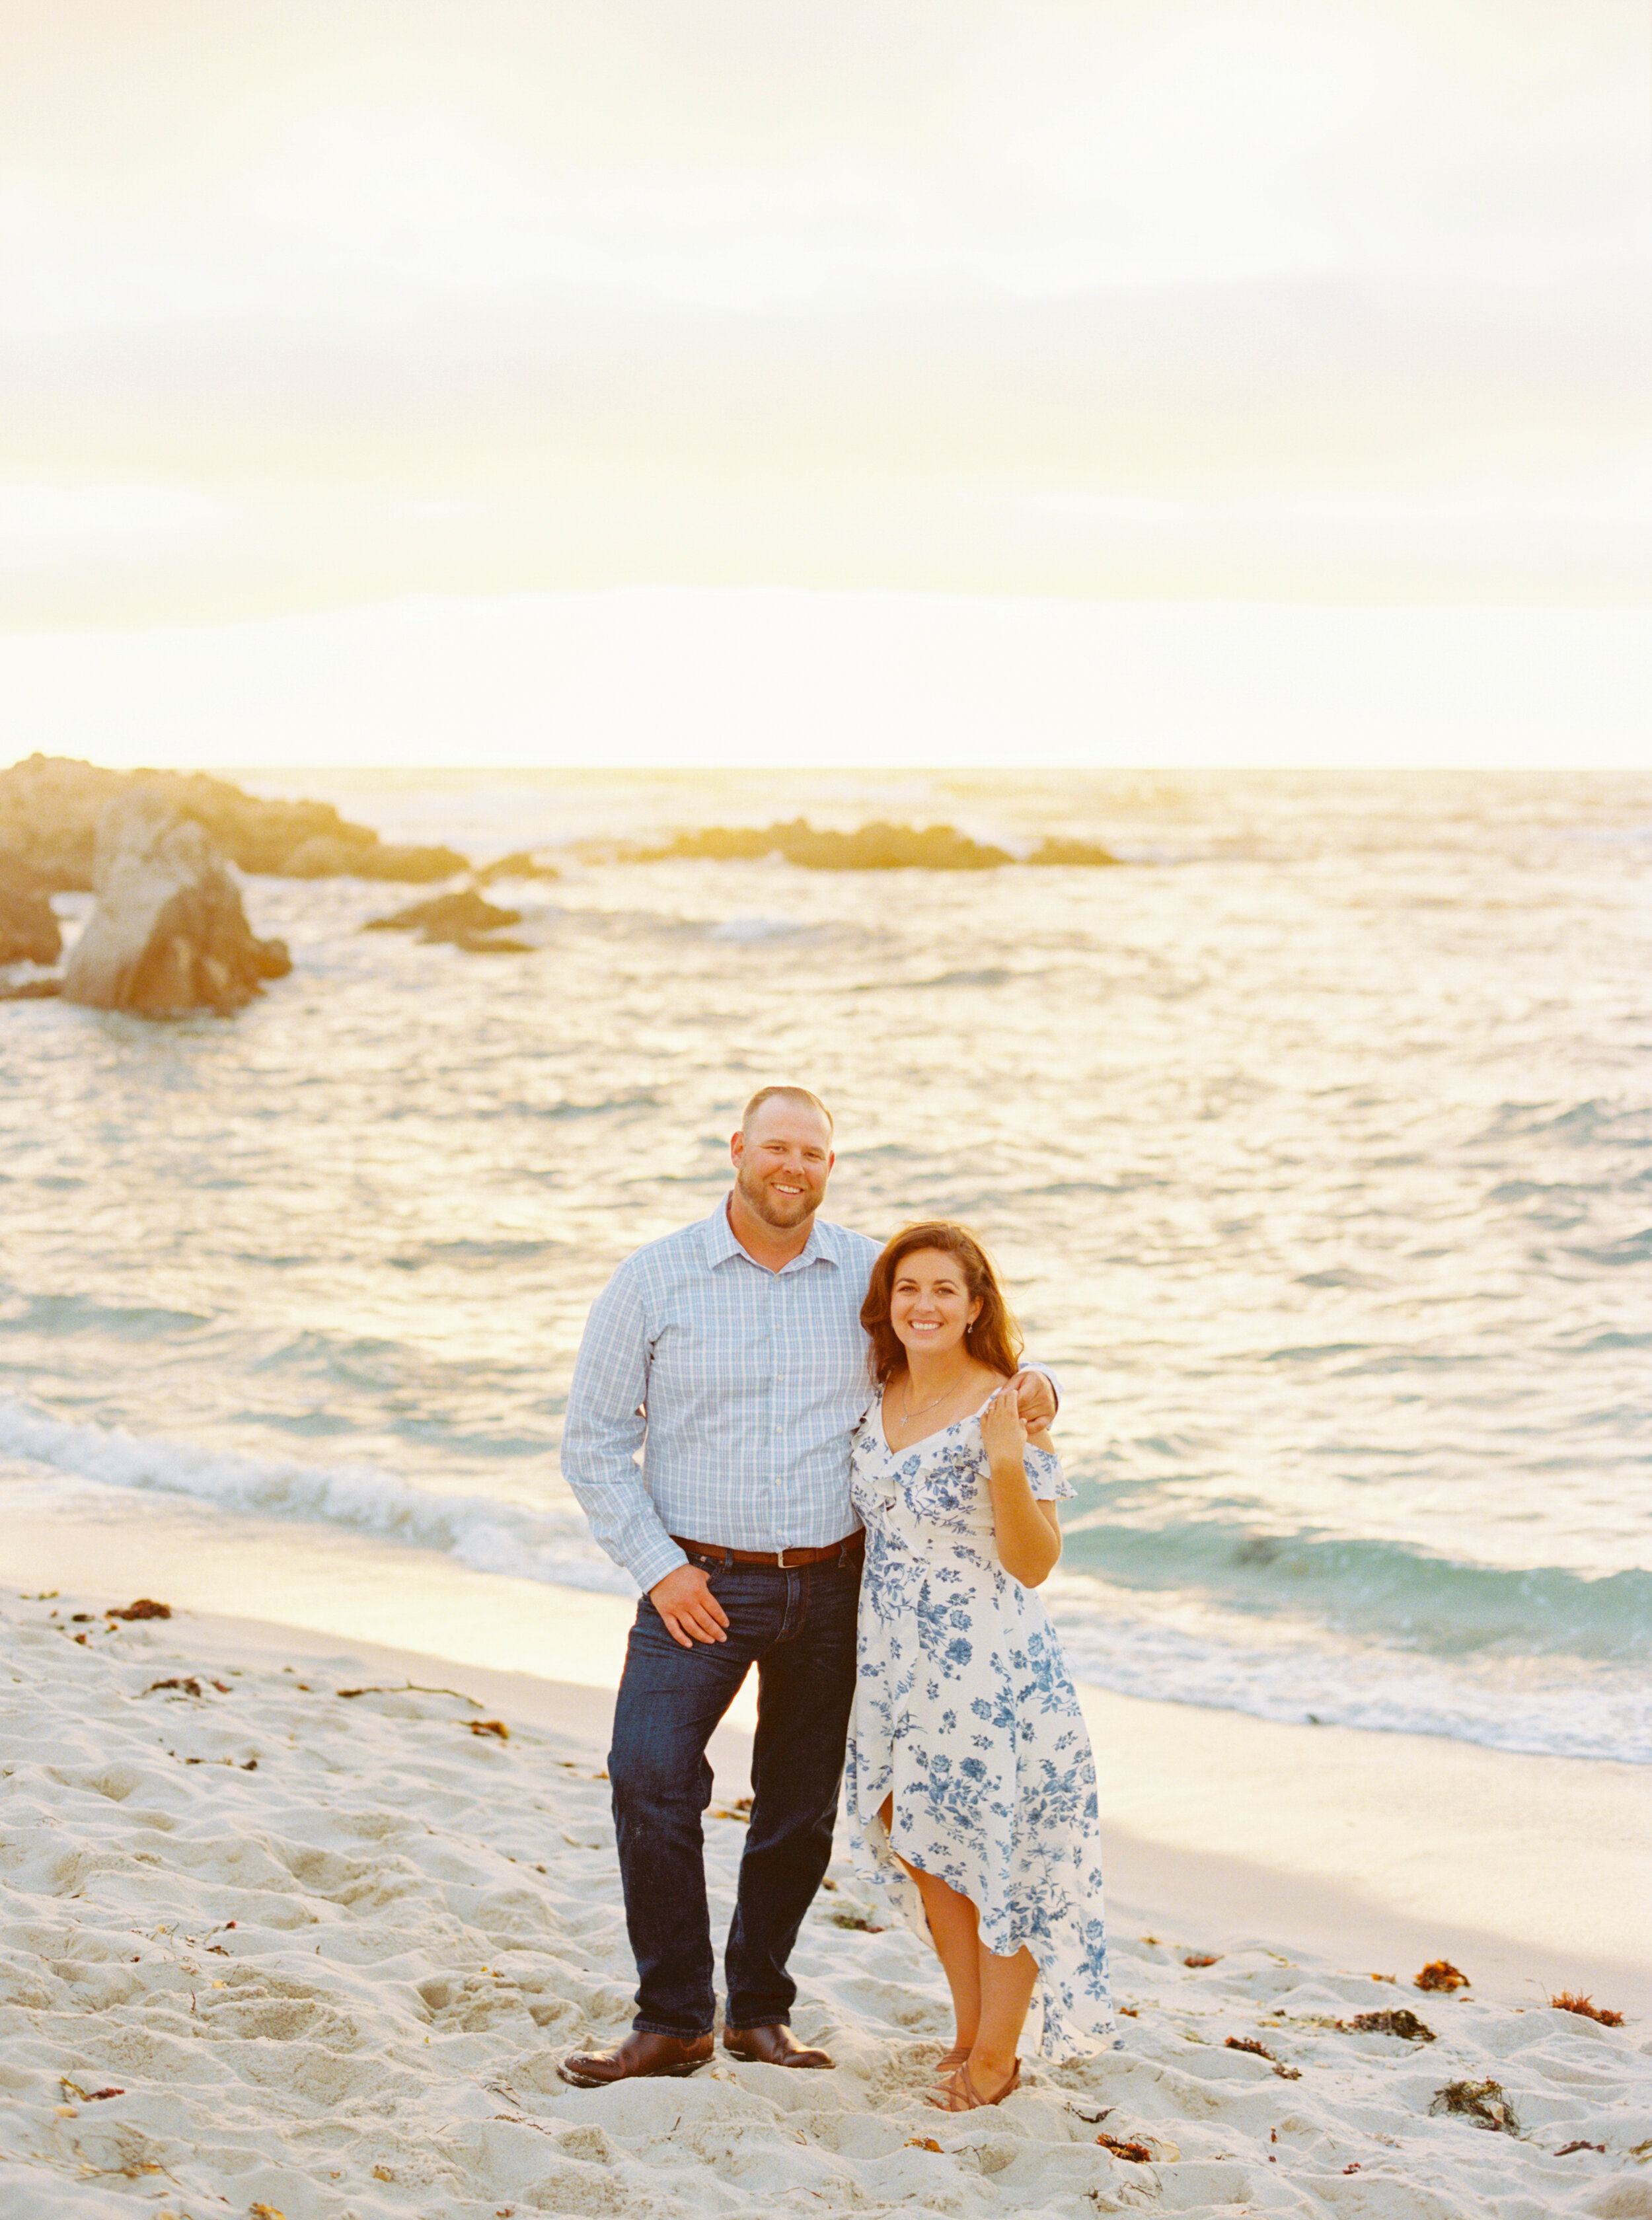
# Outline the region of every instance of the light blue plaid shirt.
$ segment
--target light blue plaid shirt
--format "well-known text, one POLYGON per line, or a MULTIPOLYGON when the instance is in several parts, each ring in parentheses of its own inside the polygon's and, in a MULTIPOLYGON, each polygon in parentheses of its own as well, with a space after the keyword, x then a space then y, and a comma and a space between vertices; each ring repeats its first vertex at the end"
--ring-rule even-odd
POLYGON ((721 1201, 711 1217, 651 1243, 624 1260, 591 1309, 575 1367, 562 1448, 562 1469, 602 1548, 646 1591, 686 1559, 670 1535, 759 1552, 829 1545, 857 1529, 849 1492, 849 1437, 875 1392, 859 1311, 879 1244, 817 1218, 803 1250, 776 1274, 757 1263, 736 1239, 721 1201))

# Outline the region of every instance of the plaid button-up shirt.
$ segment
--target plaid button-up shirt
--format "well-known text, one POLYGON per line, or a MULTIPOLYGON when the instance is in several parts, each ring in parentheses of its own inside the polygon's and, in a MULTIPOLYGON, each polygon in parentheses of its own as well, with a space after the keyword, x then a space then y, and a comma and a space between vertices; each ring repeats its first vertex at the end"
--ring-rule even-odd
POLYGON ((875 1392, 859 1313, 878 1244, 866 1237, 816 1219, 802 1251, 776 1274, 756 1263, 734 1237, 722 1201, 711 1217, 651 1243, 624 1260, 591 1309, 577 1360, 563 1440, 562 1470, 604 1550, 646 1590, 686 1560, 670 1536, 762 1552, 828 1545, 857 1528, 849 1494, 849 1437, 875 1392))

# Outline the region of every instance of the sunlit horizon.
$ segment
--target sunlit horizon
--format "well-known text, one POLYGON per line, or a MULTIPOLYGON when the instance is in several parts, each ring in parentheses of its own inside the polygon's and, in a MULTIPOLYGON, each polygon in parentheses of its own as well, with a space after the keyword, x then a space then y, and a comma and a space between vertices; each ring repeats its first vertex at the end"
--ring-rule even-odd
POLYGON ((583 595, 409 599, 374 607, 241 624, 0 637, 0 722, 14 754, 65 754, 119 767, 341 766, 882 767, 1637 767, 1648 762, 1646 704, 1652 700, 1652 610, 1047 601, 966 596, 635 588, 583 595))

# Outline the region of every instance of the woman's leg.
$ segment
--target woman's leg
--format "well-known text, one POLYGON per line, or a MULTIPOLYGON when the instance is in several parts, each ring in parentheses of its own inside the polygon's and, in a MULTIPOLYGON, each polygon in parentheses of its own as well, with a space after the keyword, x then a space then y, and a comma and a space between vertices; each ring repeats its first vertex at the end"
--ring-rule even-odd
POLYGON ((949 1985, 955 2019, 954 2052, 969 2055, 976 2040, 982 2007, 980 1978, 981 1951, 978 1938, 978 1914, 973 1903, 938 1878, 907 1865, 920 1893, 934 1947, 949 1985))
POLYGON ((1017 2053, 1037 1974, 1037 1962, 1025 1945, 1007 1958, 978 1946, 979 2021, 969 2058, 971 2075, 979 2092, 988 2098, 1001 2090, 1014 2075, 1017 2053))
MULTIPOLYGON (((954 2049, 967 2054, 973 2082, 982 2097, 991 2099, 1010 2082, 1015 2073, 1018 2049, 1037 1976, 1037 1961, 1025 1946, 1007 1958, 988 1949, 980 1941, 978 1911, 971 1900, 939 1879, 912 1865, 891 1843, 892 1852, 919 1888, 935 1948, 951 1992, 957 2030, 954 2049)), ((886 1799, 879 1815, 887 1830, 891 1825, 893 1797, 886 1799)))
MULTIPOLYGON (((968 2055, 976 2039, 981 2013, 980 1959, 977 1913, 973 1903, 942 1880, 910 1864, 891 1844, 892 1852, 919 1888, 931 1935, 951 1992, 956 2025, 954 2051, 968 2055)), ((891 1824, 893 1797, 886 1799, 878 1814, 887 1830, 891 1824)))

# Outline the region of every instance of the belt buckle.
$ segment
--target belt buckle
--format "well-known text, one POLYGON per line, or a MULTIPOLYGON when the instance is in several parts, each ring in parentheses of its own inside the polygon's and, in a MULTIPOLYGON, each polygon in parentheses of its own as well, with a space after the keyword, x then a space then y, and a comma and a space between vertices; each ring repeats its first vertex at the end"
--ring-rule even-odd
POLYGON ((776 1569, 795 1569, 786 1564, 787 1548, 794 1545, 784 1545, 776 1551, 776 1569))

